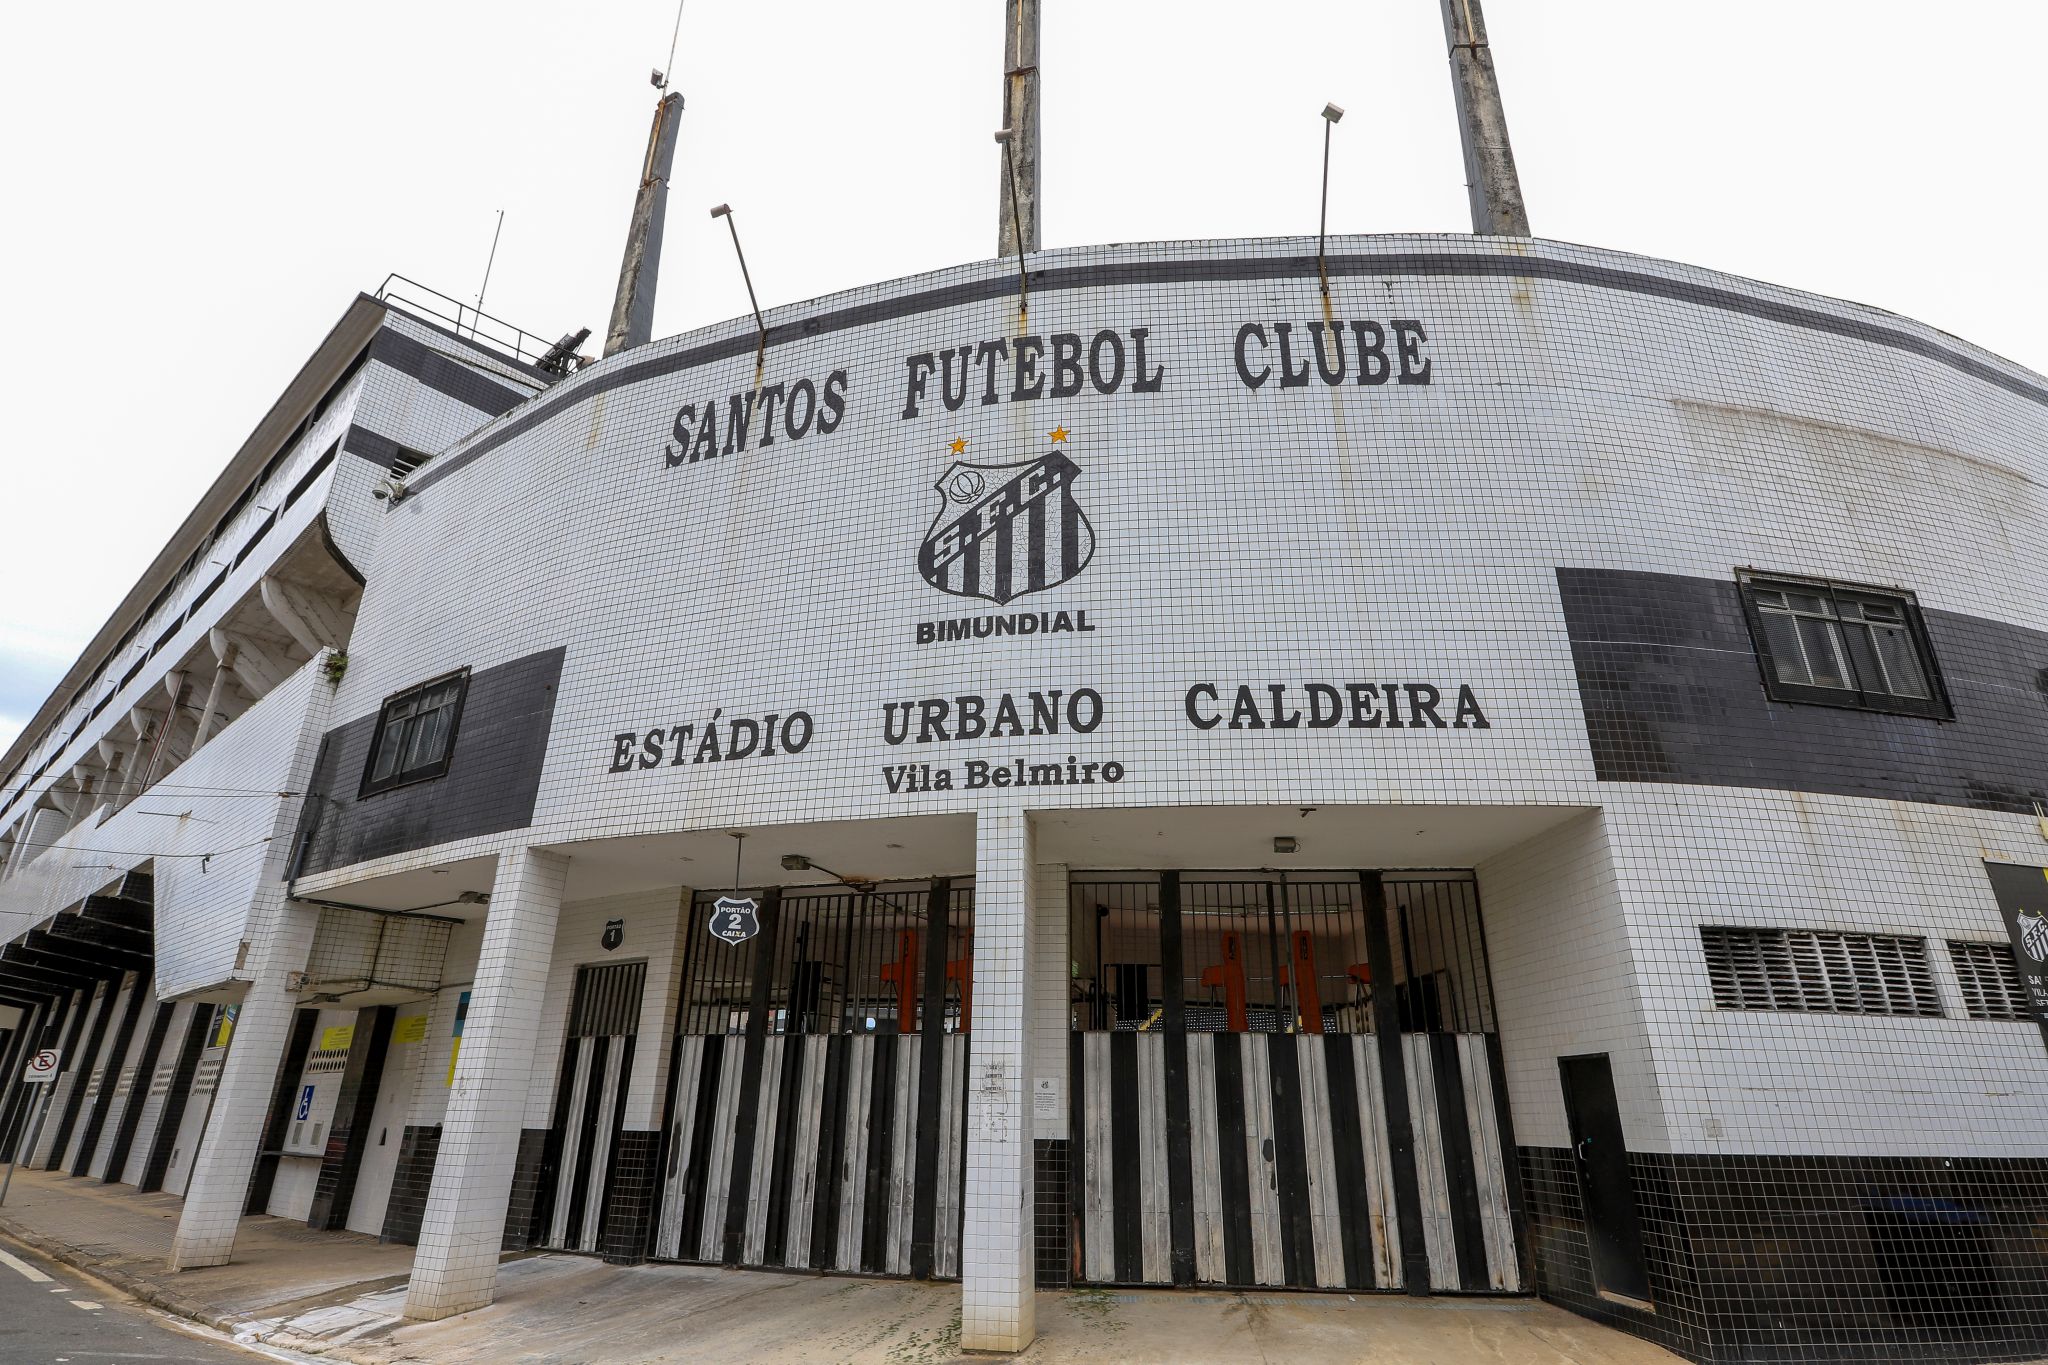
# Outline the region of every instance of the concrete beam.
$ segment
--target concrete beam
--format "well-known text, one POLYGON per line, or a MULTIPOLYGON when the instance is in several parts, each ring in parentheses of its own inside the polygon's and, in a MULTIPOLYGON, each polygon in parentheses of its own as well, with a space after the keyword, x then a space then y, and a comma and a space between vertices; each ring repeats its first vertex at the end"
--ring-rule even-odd
POLYGON ((122 971, 149 970, 153 963, 152 954, 119 947, 109 944, 55 934, 44 930, 34 929, 25 932, 20 945, 28 951, 48 954, 53 960, 60 962, 68 958, 122 971))
POLYGON ((251 694, 259 699, 284 682, 293 670, 290 663, 250 637, 230 633, 216 626, 208 635, 215 657, 228 668, 251 694))
POLYGON ((94 919, 126 929, 153 934, 153 911, 151 906, 142 902, 118 897, 96 895, 87 897, 80 907, 79 914, 88 919, 94 919))
POLYGON ((318 654, 322 648, 340 649, 347 644, 351 623, 341 605, 326 595, 266 576, 259 582, 259 592, 263 607, 309 653, 318 654))
POLYGON ((0 982, 55 991, 91 990, 97 982, 107 978, 111 973, 96 969, 89 972, 64 971, 21 960, 19 952, 10 945, 8 949, 0 949, 0 982))
POLYGON ((153 934, 122 927, 96 919, 89 919, 80 914, 67 913, 55 916, 43 926, 44 931, 55 937, 97 946, 153 961, 153 934))

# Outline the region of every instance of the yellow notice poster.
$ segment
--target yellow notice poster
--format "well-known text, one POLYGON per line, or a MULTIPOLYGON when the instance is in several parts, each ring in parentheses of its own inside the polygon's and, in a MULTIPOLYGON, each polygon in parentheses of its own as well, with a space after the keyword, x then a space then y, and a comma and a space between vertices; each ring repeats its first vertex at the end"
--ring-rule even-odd
POLYGON ((354 1025, 328 1027, 322 1031, 319 1044, 320 1052, 348 1050, 352 1045, 354 1025))
POLYGON ((391 1040, 393 1044, 413 1044, 423 1042, 427 1032, 428 1016, 423 1013, 399 1018, 395 1022, 391 1040))

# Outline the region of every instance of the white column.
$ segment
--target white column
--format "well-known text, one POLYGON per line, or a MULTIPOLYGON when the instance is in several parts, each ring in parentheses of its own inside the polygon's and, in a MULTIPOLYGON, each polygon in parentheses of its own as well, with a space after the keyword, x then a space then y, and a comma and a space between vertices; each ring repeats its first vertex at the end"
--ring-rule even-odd
POLYGON ((1072 1028, 1069 875, 1065 864, 1039 864, 1035 874, 1036 918, 1032 934, 1036 959, 1032 984, 1033 1053, 1032 1132, 1036 1140, 1063 1140, 1069 1137, 1069 1064, 1072 1028), (1039 1086, 1050 1080, 1059 1100, 1050 1114, 1039 1114, 1036 1099, 1039 1086))
POLYGON ((260 1146, 264 1124, 298 1003, 286 988, 288 974, 305 968, 318 920, 318 909, 285 901, 281 885, 274 889, 275 907, 270 930, 253 945, 251 981, 244 996, 185 1193, 180 1219, 168 1262, 173 1271, 228 1263, 260 1146))
POLYGON ((978 815, 973 962, 975 995, 971 1044, 962 1279, 962 1348, 1013 1353, 1028 1347, 1035 1334, 1032 1240, 1033 1188, 1029 1090, 1033 1048, 1032 990, 1035 906, 1033 843, 1028 817, 1019 810, 978 815))
POLYGON ((416 1320, 437 1320, 485 1306, 492 1301, 528 1089, 540 1033, 540 1018, 568 866, 565 854, 523 848, 501 856, 485 921, 481 949, 404 1312, 416 1320))

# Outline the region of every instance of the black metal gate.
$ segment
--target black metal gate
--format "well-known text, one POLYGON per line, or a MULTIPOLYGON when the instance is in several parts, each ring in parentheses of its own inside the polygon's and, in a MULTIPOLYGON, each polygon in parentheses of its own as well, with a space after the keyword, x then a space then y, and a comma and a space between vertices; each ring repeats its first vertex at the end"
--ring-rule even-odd
POLYGON ((1251 873, 1106 874, 1071 884, 1074 1043, 1070 1151, 1073 1278, 1092 1283, 1517 1291, 1522 1282, 1513 1211, 1519 1206, 1475 885, 1468 873, 1251 873))
POLYGON ((653 1252, 664 1259, 936 1278, 959 1275, 967 1047, 972 1015, 972 885, 940 878, 927 883, 700 894, 686 950, 665 1135, 662 1199, 653 1252), (708 927, 720 896, 747 896, 758 903, 759 934, 735 946, 711 935, 708 927))
POLYGON ((559 1249, 600 1252, 605 1210, 609 1207, 611 1171, 630 1080, 646 970, 645 961, 578 966, 550 1131, 542 1163, 543 1205, 537 1212, 542 1244, 559 1249))

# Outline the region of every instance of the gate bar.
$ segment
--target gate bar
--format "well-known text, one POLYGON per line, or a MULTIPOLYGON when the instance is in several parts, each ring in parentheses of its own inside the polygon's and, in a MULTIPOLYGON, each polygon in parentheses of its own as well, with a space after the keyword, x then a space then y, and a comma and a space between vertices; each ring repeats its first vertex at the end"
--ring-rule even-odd
POLYGON ((1363 900, 1374 1019, 1400 1238, 1404 1286, 1410 1295, 1427 1296, 1431 1289, 1429 1261, 1422 1222, 1421 1202, 1406 1078, 1406 1068, 1388 918, 1388 900, 1382 872, 1369 870, 1359 872, 1363 900))
POLYGON ((909 1268, 913 1280, 930 1280, 934 1268, 940 1107, 943 1078, 944 1016, 947 959, 950 952, 948 919, 951 891, 950 877, 933 878, 927 895, 923 1001, 914 1170, 915 1176, 909 1268))
POLYGON ((1185 982, 1180 907, 1180 874, 1170 869, 1162 874, 1160 889, 1163 1019, 1163 1072, 1168 1190, 1170 1209, 1170 1264, 1172 1281, 1177 1287, 1194 1285, 1196 1270, 1191 1143, 1191 1121, 1185 1025, 1185 982))
POLYGON ((780 886, 765 889, 758 909, 759 928, 744 1053, 735 1120, 730 1178, 721 1261, 728 1268, 737 1267, 741 1261, 753 1170, 753 1150, 757 1135, 761 1074, 776 953, 782 892, 780 886))

